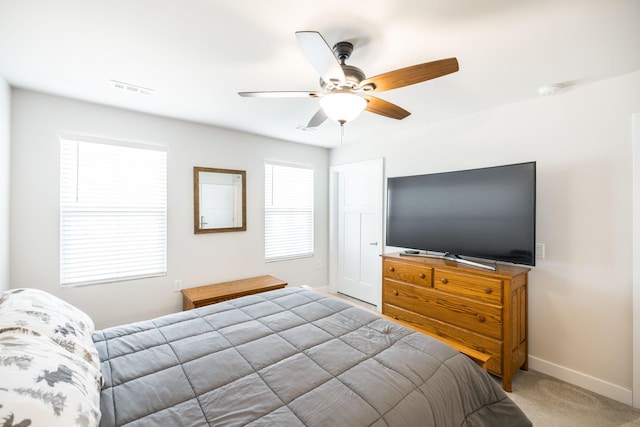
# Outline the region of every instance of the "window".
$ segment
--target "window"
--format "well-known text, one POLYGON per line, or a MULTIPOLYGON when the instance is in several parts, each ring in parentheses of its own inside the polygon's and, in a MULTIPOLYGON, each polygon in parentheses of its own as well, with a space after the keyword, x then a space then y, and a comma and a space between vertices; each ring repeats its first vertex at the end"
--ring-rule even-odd
POLYGON ((265 262, 313 256, 313 192, 313 169, 306 167, 285 165, 274 163, 265 163, 265 262))
POLYGON ((63 136, 61 140, 60 231, 60 278, 62 286, 80 285, 111 282, 166 275, 166 162, 167 154, 165 148, 129 143, 63 136))

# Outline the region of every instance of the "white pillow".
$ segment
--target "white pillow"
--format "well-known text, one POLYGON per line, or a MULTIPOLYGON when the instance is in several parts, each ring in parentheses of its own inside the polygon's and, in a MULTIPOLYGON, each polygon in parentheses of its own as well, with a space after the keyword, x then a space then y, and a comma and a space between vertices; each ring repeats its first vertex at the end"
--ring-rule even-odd
POLYGON ((100 391, 103 383, 97 351, 92 339, 94 324, 90 317, 77 308, 46 292, 34 289, 15 289, 5 292, 0 298, 0 420, 11 425, 20 425, 68 427, 77 426, 87 427, 98 426, 100 419, 100 391))
POLYGON ((57 427, 98 427, 100 419, 100 391, 102 378, 100 371, 77 356, 52 343, 39 337, 20 333, 0 333, 0 419, 9 425, 23 425, 57 427))
POLYGON ((19 332, 36 336, 46 336, 68 351, 79 356, 98 369, 100 368, 98 354, 92 339, 92 335, 95 329, 92 319, 82 311, 68 303, 52 295, 40 290, 27 288, 6 291, 0 298, 0 332, 19 332))

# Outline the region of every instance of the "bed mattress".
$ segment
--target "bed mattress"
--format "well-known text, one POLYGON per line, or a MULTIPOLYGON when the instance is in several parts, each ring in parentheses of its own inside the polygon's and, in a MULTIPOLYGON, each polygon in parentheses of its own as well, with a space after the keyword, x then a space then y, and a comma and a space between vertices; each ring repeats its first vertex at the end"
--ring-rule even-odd
POLYGON ((93 336, 99 355, 105 383, 101 393, 101 426, 216 426, 220 425, 337 426, 530 426, 531 422, 490 376, 468 358, 445 344, 339 300, 303 288, 286 288, 241 298, 145 321, 95 332, 93 336))

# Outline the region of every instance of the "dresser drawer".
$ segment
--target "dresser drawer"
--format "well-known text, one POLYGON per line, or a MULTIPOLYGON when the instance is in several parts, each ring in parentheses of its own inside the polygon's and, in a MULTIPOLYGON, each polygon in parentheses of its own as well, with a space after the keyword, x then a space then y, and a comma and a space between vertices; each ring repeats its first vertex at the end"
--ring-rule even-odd
POLYGON ((502 280, 471 275, 444 270, 434 269, 433 276, 434 274, 433 288, 457 295, 488 302, 495 304, 502 304, 503 284, 502 280))
POLYGON ((383 314, 403 322, 408 323, 420 329, 425 330, 428 334, 440 336, 448 340, 455 341, 481 352, 491 355, 486 367, 488 371, 498 375, 502 375, 502 355, 501 351, 502 345, 501 341, 484 336, 476 334, 465 329, 457 327, 423 315, 387 303, 383 303, 383 314))
POLYGON ((424 308, 429 299, 428 292, 430 290, 423 287, 384 278, 383 281, 383 293, 382 297, 383 303, 387 303, 413 311, 421 312, 424 308))
POLYGON ((425 266, 413 265, 389 260, 385 260, 384 263, 383 273, 384 277, 401 281, 409 282, 418 285, 428 287, 432 287, 432 268, 425 266))
POLYGON ((448 294, 445 299, 440 292, 406 283, 385 279, 383 286, 383 302, 415 312, 484 335, 497 339, 502 339, 502 311, 500 307, 481 303, 465 298, 456 297, 448 294))

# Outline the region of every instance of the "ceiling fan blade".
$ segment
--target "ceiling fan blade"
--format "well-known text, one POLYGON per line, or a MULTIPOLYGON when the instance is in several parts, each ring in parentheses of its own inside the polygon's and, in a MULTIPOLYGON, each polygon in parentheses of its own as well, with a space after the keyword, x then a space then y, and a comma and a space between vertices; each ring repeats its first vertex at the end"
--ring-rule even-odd
POLYGON ((394 104, 379 98, 371 96, 363 96, 368 102, 365 108, 367 111, 391 118, 400 120, 410 115, 411 113, 398 106, 394 104))
POLYGON ((366 79, 360 83, 359 87, 368 92, 380 92, 410 85, 436 78, 455 72, 459 70, 458 62, 456 58, 450 58, 411 66, 385 73, 366 79), (366 85, 373 85, 373 89, 367 89, 366 85))
POLYGON ((297 31, 296 36, 301 47, 307 58, 321 78, 327 83, 331 82, 344 84, 345 80, 345 75, 343 70, 333 51, 321 35, 315 31, 297 31))
POLYGON ((308 97, 315 98, 321 97, 324 93, 317 91, 258 91, 256 92, 237 92, 242 97, 258 97, 281 98, 304 98, 308 97))
POLYGON ((320 108, 314 115, 310 120, 306 126, 308 128, 314 128, 319 126, 326 121, 328 117, 327 116, 322 108, 320 108))

